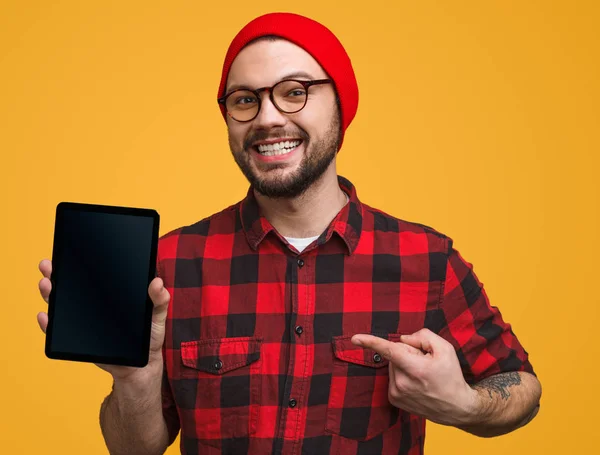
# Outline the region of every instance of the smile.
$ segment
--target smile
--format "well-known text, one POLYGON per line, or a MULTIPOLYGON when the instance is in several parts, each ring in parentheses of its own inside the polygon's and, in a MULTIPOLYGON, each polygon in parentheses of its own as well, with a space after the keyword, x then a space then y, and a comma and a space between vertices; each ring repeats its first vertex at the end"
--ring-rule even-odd
POLYGON ((272 156, 283 155, 290 152, 296 148, 302 141, 296 140, 294 141, 285 141, 277 143, 271 144, 267 144, 259 145, 256 147, 259 153, 264 156, 272 156))

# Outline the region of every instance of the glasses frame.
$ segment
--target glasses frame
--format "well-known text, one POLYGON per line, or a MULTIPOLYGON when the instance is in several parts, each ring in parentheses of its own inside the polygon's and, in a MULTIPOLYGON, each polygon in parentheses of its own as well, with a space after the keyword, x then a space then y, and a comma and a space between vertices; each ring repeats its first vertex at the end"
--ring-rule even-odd
POLYGON ((334 82, 330 79, 305 80, 289 79, 284 79, 271 86, 262 87, 257 89, 241 88, 234 90, 222 97, 217 99, 218 103, 224 106, 227 115, 234 120, 241 123, 246 123, 254 120, 260 112, 262 105, 262 100, 261 93, 265 91, 269 91, 269 97, 272 104, 281 112, 285 114, 292 114, 301 111, 306 106, 308 99, 309 86, 318 85, 334 82), (279 107, 275 101, 273 95, 273 89, 280 84, 285 83, 286 82, 296 82, 301 84, 306 92, 306 98, 302 107, 294 111, 288 112, 279 107), (250 120, 237 120, 228 111, 226 103, 229 97, 239 91, 244 91, 253 93, 256 97, 258 105, 258 108, 255 115, 250 120))

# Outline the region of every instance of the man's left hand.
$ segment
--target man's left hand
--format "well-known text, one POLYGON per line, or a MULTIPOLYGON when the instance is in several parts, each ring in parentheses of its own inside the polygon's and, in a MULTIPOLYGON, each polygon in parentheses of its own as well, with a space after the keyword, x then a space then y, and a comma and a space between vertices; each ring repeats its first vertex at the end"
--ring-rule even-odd
POLYGON ((411 335, 402 335, 399 343, 392 342, 376 336, 361 334, 355 335, 351 341, 356 345, 374 350, 389 361, 389 400, 393 406, 423 417, 440 424, 455 426, 471 424, 476 414, 478 393, 470 387, 464 379, 455 350, 449 342, 427 329, 422 329, 411 335))

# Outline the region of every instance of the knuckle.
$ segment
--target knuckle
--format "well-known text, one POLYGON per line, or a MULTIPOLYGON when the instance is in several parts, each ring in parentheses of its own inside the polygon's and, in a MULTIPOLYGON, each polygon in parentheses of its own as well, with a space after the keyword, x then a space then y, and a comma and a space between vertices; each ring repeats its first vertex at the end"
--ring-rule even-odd
POLYGON ((397 397, 403 389, 405 387, 404 386, 403 382, 399 379, 397 377, 393 384, 393 387, 391 388, 391 392, 397 397))
POLYGON ((382 354, 385 359, 390 360, 392 359, 393 355, 393 350, 391 345, 389 345, 383 350, 382 354))
POLYGON ((425 376, 426 374, 426 365, 424 365, 424 362, 417 362, 410 366, 412 367, 406 372, 406 375, 412 379, 414 379, 418 380, 425 376))
POLYGON ((427 376, 427 372, 425 368, 426 367, 420 366, 414 370, 413 375, 414 378, 420 380, 426 377, 427 376))
POLYGON ((396 401, 400 399, 401 398, 401 394, 399 390, 395 387, 390 387, 388 393, 388 400, 391 401, 396 401))
POLYGON ((160 290, 160 295, 164 301, 168 302, 170 299, 170 294, 166 288, 162 288, 161 292, 160 290))

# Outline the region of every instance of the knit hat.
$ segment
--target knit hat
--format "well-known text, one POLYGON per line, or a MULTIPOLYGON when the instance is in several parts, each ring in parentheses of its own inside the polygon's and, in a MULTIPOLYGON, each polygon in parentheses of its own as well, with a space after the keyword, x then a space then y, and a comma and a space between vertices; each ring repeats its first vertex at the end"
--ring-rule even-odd
MULTIPOLYGON (((224 61, 221 80, 217 98, 223 97, 229 70, 234 60, 244 46, 254 39, 268 35, 275 35, 285 39, 299 46, 309 53, 321 66, 333 81, 341 106, 341 126, 340 149, 345 131, 355 116, 358 105, 358 86, 350 59, 342 45, 335 35, 323 25, 309 18, 297 14, 280 12, 266 14, 252 20, 236 35, 229 47, 224 61)), ((223 117, 227 118, 225 107, 219 104, 223 117)))

